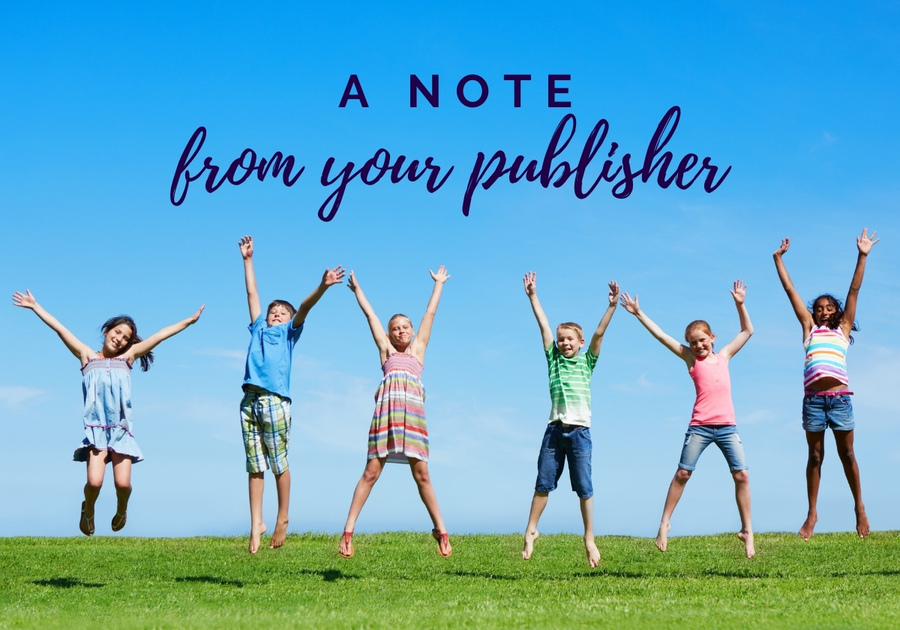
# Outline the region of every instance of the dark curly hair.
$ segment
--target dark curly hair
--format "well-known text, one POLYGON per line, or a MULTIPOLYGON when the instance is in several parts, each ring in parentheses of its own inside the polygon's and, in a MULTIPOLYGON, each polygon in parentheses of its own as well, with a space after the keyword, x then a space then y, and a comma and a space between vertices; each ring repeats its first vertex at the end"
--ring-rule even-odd
MULTIPOLYGON (((122 315, 108 319, 101 327, 104 336, 111 330, 122 324, 128 325, 132 330, 132 335, 127 345, 120 350, 119 354, 124 353, 136 343, 142 341, 142 338, 138 335, 138 331, 135 322, 130 316, 125 315, 122 315)), ((148 371, 154 359, 152 351, 139 358, 142 371, 148 371)))
MULTIPOLYGON (((835 329, 839 328, 844 315, 843 302, 837 298, 830 294, 822 294, 810 302, 806 307, 814 317, 814 309, 815 305, 819 300, 824 299, 828 301, 834 308, 834 313, 829 316, 824 322, 825 326, 831 329, 835 329)), ((858 322, 854 321, 851 327, 851 331, 858 331, 859 327, 858 322)), ((852 335, 849 336, 849 343, 853 345, 854 339, 852 335)))

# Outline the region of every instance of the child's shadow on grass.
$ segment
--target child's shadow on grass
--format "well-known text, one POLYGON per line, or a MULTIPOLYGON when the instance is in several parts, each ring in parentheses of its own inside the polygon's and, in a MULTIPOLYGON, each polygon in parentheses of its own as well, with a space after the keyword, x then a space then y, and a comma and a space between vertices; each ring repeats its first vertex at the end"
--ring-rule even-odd
POLYGON ((61 577, 42 580, 36 580, 31 583, 40 586, 47 586, 57 588, 72 588, 76 587, 95 588, 100 588, 105 586, 105 584, 84 582, 78 578, 61 577))
POLYGON ((495 580, 517 580, 522 579, 518 576, 505 575, 485 572, 458 571, 449 572, 450 575, 455 575, 461 577, 471 577, 495 580))
POLYGON ((321 576, 324 582, 335 582, 344 579, 359 579, 359 576, 355 575, 344 574, 341 570, 337 569, 312 570, 308 569, 304 569, 296 572, 301 575, 310 575, 321 576))
POLYGON ((243 588, 245 584, 241 581, 234 580, 230 580, 212 576, 187 576, 183 577, 176 577, 175 582, 196 582, 216 584, 224 586, 233 586, 239 588, 243 588))

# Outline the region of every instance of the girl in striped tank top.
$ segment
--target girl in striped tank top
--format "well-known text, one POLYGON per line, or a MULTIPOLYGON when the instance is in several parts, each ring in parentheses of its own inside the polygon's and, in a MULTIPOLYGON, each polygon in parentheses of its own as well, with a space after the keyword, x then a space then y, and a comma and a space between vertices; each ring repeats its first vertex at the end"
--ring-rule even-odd
POLYGON ((81 505, 79 528, 84 535, 92 536, 94 532, 95 503, 100 493, 107 463, 112 463, 117 502, 116 513, 111 521, 111 530, 120 531, 126 524, 128 502, 132 491, 131 480, 131 465, 142 460, 143 456, 134 438, 131 415, 131 372, 133 363, 138 359, 143 371, 147 371, 153 361, 153 348, 166 339, 180 332, 197 321, 203 310, 203 306, 191 317, 164 328, 146 339, 141 339, 134 321, 131 317, 124 315, 109 319, 102 326, 103 346, 97 352, 78 339, 55 318, 39 305, 31 292, 26 290, 26 295, 16 291, 12 297, 14 305, 31 310, 58 335, 70 352, 79 359, 83 378, 84 410, 83 416, 84 438, 72 457, 75 461, 86 462, 87 482, 84 487, 84 500, 81 505))
POLYGON ((435 284, 417 335, 407 315, 399 314, 392 316, 385 331, 351 270, 348 286, 355 294, 359 305, 365 315, 378 350, 383 377, 375 396, 376 405, 370 427, 368 442, 368 460, 363 473, 355 489, 339 549, 341 556, 349 558, 354 554, 352 537, 359 514, 388 461, 408 463, 422 500, 433 522, 432 536, 438 541, 439 551, 444 558, 450 556, 452 551, 427 467, 429 448, 424 408, 425 391, 421 381, 425 352, 444 283, 450 277, 444 266, 440 266, 438 272, 430 272, 435 284))
POLYGON ((873 245, 879 241, 864 228, 857 240, 858 258, 845 303, 826 293, 816 298, 808 308, 794 287, 783 261, 783 255, 789 250, 790 238, 782 238, 782 244, 773 254, 777 272, 801 326, 806 354, 804 373, 803 425, 808 446, 808 459, 806 471, 808 502, 808 515, 798 533, 805 540, 809 540, 813 534, 817 519, 817 499, 824 453, 824 436, 826 427, 832 429, 840 459, 854 499, 857 533, 862 539, 868 536, 870 527, 862 499, 859 468, 853 451, 854 423, 846 365, 846 352, 853 339, 850 332, 858 329, 855 320, 857 301, 865 270, 866 259, 873 245))

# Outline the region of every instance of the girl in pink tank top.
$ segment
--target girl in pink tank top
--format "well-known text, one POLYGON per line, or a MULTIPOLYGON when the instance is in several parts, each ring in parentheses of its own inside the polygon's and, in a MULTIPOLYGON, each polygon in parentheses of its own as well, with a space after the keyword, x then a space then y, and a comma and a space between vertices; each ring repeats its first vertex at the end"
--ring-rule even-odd
POLYGON ((751 501, 749 479, 742 443, 736 429, 728 365, 730 359, 742 348, 753 333, 753 328, 745 305, 746 287, 741 280, 736 280, 731 293, 738 311, 741 329, 735 338, 718 351, 714 351, 715 336, 706 321, 699 320, 689 323, 685 332, 686 346, 667 334, 640 309, 637 295, 632 299, 628 293, 623 293, 621 301, 626 310, 636 316, 642 325, 661 343, 685 362, 696 389, 696 399, 678 467, 669 487, 656 540, 656 547, 664 553, 667 548, 671 517, 702 452, 709 444, 714 443, 719 447, 729 464, 736 490, 736 499, 742 527, 737 537, 744 543, 746 556, 751 559, 755 554, 754 540, 751 522, 751 501))

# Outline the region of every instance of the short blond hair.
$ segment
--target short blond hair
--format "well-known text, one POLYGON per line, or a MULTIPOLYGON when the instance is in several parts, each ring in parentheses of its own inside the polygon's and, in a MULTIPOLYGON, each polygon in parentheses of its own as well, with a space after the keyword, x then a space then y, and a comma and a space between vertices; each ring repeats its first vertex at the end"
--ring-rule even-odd
POLYGON ((560 329, 568 329, 572 330, 577 334, 578 338, 582 340, 584 339, 583 330, 581 326, 576 323, 572 322, 563 322, 557 326, 557 336, 560 329))

